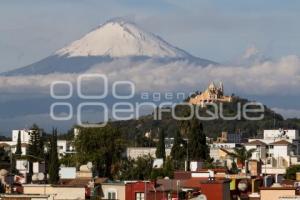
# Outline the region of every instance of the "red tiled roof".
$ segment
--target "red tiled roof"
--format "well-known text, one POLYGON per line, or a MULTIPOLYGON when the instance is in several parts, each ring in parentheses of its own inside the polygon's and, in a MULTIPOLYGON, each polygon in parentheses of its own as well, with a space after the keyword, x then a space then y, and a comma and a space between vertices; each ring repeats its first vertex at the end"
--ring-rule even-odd
POLYGON ((62 186, 69 187, 84 187, 88 185, 91 180, 91 178, 77 178, 75 179, 64 179, 60 180, 59 184, 55 185, 56 186, 60 187, 60 186, 64 187, 62 186))
POLYGON ((203 184, 221 184, 229 182, 231 182, 231 179, 224 178, 222 179, 216 179, 212 181, 207 179, 203 181, 200 182, 203 184))
POLYGON ((189 188, 196 188, 200 189, 201 188, 201 184, 221 184, 232 181, 229 179, 220 178, 216 178, 213 180, 208 180, 208 178, 192 178, 190 179, 184 180, 181 185, 182 187, 189 188))
POLYGON ((201 187, 201 181, 203 181, 207 179, 208 178, 192 178, 190 179, 184 180, 184 181, 181 185, 182 187, 187 188, 195 188, 200 189, 201 187))
POLYGON ((259 145, 266 146, 266 143, 263 142, 259 140, 254 140, 245 144, 246 145, 259 145))
POLYGON ((187 179, 191 178, 193 173, 209 172, 207 171, 210 170, 216 173, 224 173, 228 172, 228 170, 224 168, 216 168, 212 169, 206 168, 202 168, 204 169, 197 169, 197 171, 175 171, 174 174, 174 178, 177 179, 187 179))
POLYGON ((229 154, 231 153, 227 150, 223 148, 221 148, 219 149, 228 154, 229 154))
POLYGON ((189 171, 175 171, 174 174, 174 178, 177 179, 182 179, 180 180, 184 179, 188 179, 191 178, 191 172, 189 171))
POLYGON ((294 186, 294 184, 296 181, 297 180, 293 180, 285 179, 286 180, 282 180, 280 184, 283 186, 294 186))
POLYGON ((285 140, 280 140, 272 143, 269 144, 272 145, 291 145, 293 144, 285 140))
POLYGON ((211 168, 213 169, 208 168, 204 168, 204 169, 197 170, 200 172, 205 172, 209 170, 217 173, 224 173, 228 171, 227 169, 223 168, 211 168))
POLYGON ((159 191, 175 191, 177 188, 177 181, 180 181, 180 184, 181 186, 184 181, 185 180, 169 179, 158 179, 156 182, 156 183, 158 187, 156 187, 156 190, 159 191))
POLYGON ((107 178, 103 177, 105 178, 96 178, 94 181, 95 184, 100 184, 104 183, 109 179, 107 178))
POLYGON ((1 142, 0 147, 9 147, 10 145, 6 143, 2 143, 1 142))

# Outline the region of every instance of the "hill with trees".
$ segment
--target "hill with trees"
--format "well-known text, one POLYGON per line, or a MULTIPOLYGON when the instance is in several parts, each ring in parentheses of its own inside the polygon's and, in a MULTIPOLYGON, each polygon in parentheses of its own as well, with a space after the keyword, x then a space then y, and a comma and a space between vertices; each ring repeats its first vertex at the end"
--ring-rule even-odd
MULTIPOLYGON (((203 127, 203 131, 206 136, 216 139, 224 130, 231 133, 238 132, 242 132, 245 138, 252 137, 258 137, 262 133, 264 129, 274 129, 283 128, 300 129, 300 119, 285 119, 279 114, 273 111, 264 104, 264 110, 262 114, 264 115, 263 119, 254 121, 248 120, 242 116, 241 119, 227 120, 220 118, 212 120, 206 120, 208 121, 201 120, 203 127)), ((160 111, 158 107, 157 110, 151 114, 143 116, 136 120, 116 121, 111 122, 113 126, 118 127, 127 141, 130 141, 132 146, 156 146, 144 134, 151 131, 151 138, 159 138, 159 129, 165 129, 165 137, 174 137, 179 127, 184 138, 186 136, 184 129, 186 121, 180 121, 173 119, 173 118, 170 112, 162 112, 162 118, 159 120, 155 120, 155 115, 160 111)), ((223 110, 223 115, 229 117, 229 116, 234 117, 238 112, 239 103, 242 106, 250 102, 248 99, 237 98, 234 102, 225 103, 221 105, 223 110)), ((190 109, 188 106, 178 105, 175 109, 177 116, 188 116, 190 113, 190 109)), ((199 109, 200 116, 206 116, 209 111, 214 111, 213 106, 208 106, 199 109)), ((255 113, 248 115, 254 117, 255 113)))

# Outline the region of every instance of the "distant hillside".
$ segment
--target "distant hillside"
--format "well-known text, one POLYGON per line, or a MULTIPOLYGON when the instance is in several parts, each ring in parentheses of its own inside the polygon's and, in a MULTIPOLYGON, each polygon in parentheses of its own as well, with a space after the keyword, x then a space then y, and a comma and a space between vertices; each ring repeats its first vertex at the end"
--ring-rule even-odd
MULTIPOLYGON (((262 133, 264 129, 271 129, 288 128, 300 130, 300 119, 285 119, 279 114, 273 111, 266 106, 265 105, 264 118, 258 121, 249 121, 244 119, 227 121, 220 119, 208 121, 201 121, 206 135, 215 139, 220 135, 222 131, 235 132, 241 131, 245 138, 252 137, 259 137, 262 133)), ((146 133, 151 131, 151 137, 156 138, 160 129, 165 129, 166 137, 173 137, 178 128, 184 126, 184 121, 177 121, 172 118, 170 113, 164 113, 162 116, 162 120, 154 120, 153 112, 152 114, 141 117, 137 120, 117 121, 109 122, 119 128, 122 133, 124 139, 128 141, 128 145, 137 146, 151 146, 156 145, 144 136, 146 133)), ((237 111, 237 106, 239 102, 242 106, 249 101, 246 99, 237 98, 234 102, 224 104, 224 116, 234 116, 237 111)), ((176 109, 177 116, 187 115, 189 112, 187 108, 182 106, 177 106, 176 109)), ((60 139, 69 139, 73 138, 73 131, 69 131, 68 133, 59 136, 60 139)), ((208 107, 200 109, 201 116, 203 116, 207 109, 211 110, 213 109, 208 107)))
MULTIPOLYGON (((270 109, 265 105, 264 117, 262 120, 256 121, 249 121, 245 119, 237 120, 226 121, 222 119, 213 120, 209 121, 202 121, 204 129, 206 135, 210 137, 215 138, 220 135, 221 131, 235 132, 239 131, 243 132, 245 138, 258 136, 264 129, 291 128, 300 130, 300 119, 289 119, 285 120, 280 114, 276 113, 270 109)), ((158 130, 164 128, 168 137, 173 137, 177 128, 181 126, 183 122, 177 121, 173 119, 169 113, 164 113, 162 119, 163 120, 154 120, 153 114, 144 116, 137 120, 120 121, 112 122, 115 125, 119 127, 123 134, 128 140, 132 140, 136 141, 138 146, 145 146, 149 145, 144 137, 145 133, 151 130, 153 137, 157 136, 158 130)), ((229 103, 224 104, 224 116, 234 116, 237 111, 237 106, 239 102, 243 105, 249 101, 246 99, 242 99, 238 98, 236 101, 229 103)), ((176 111, 179 114, 183 114, 184 115, 188 113, 188 109, 181 106, 177 106, 176 111)), ((200 112, 202 117, 207 109, 213 110, 212 108, 203 108, 200 112)))

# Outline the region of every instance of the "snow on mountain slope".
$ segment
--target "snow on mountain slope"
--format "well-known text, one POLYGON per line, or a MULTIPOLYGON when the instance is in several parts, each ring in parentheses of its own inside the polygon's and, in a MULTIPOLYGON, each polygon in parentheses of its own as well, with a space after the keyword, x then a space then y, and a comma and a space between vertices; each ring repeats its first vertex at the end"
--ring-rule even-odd
POLYGON ((106 56, 115 57, 138 56, 161 57, 172 57, 181 58, 190 57, 190 55, 182 50, 172 46, 157 36, 151 33, 145 31, 140 28, 136 25, 130 22, 120 19, 109 21, 93 31, 89 33, 80 39, 72 43, 68 46, 57 51, 55 54, 60 56, 67 55, 68 57, 89 56, 106 56))
POLYGON ((133 23, 120 19, 115 19, 107 22, 91 32, 87 34, 80 39, 57 51, 52 55, 30 65, 10 71, 2 73, 0 75, 5 76, 39 75, 43 75, 55 73, 82 73, 88 71, 91 67, 98 66, 104 63, 112 65, 115 61, 117 63, 124 59, 124 63, 130 60, 130 66, 136 66, 141 62, 150 62, 156 66, 160 66, 166 63, 170 63, 179 61, 183 61, 187 63, 192 63, 196 66, 205 66, 216 63, 212 61, 196 57, 191 55, 185 51, 171 45, 159 37, 143 30, 133 23))

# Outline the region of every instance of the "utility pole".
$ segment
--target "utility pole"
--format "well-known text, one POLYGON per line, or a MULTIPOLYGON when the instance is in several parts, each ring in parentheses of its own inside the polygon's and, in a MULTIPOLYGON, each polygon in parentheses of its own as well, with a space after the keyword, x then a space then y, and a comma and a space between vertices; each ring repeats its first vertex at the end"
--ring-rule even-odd
POLYGON ((10 176, 10 192, 12 195, 13 191, 13 187, 12 189, 14 178, 11 177, 13 177, 12 174, 12 164, 13 166, 12 160, 13 162, 12 155, 12 149, 10 145, 10 174, 9 172, 10 176))
POLYGON ((147 200, 147 187, 146 180, 144 180, 144 189, 145 187, 144 196, 144 200, 147 200))
POLYGON ((273 127, 275 130, 276 125, 275 112, 273 112, 273 127))
POLYGON ((187 137, 187 141, 186 152, 186 162, 185 171, 188 171, 189 167, 188 164, 189 166, 189 158, 188 145, 188 139, 187 137))
POLYGON ((177 180, 177 199, 179 199, 179 190, 180 184, 180 180, 177 180))

